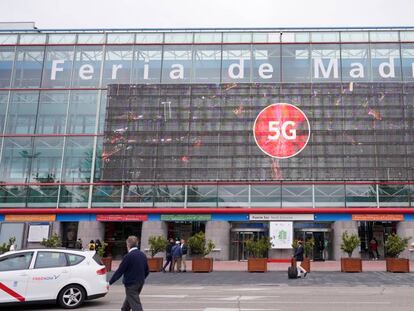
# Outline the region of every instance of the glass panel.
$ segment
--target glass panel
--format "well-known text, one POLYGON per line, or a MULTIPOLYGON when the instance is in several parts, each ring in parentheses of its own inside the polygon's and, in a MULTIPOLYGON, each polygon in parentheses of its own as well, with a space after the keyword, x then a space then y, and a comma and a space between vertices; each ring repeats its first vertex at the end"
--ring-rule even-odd
POLYGON ((156 185, 154 188, 154 198, 155 206, 183 206, 184 202, 184 198, 185 192, 184 186, 180 185, 175 186, 173 185, 156 185))
POLYGON ((4 138, 4 143, 2 155, 2 159, 0 165, 0 174, 2 182, 28 182, 28 173, 29 167, 31 160, 36 156, 32 150, 32 139, 29 137, 25 137, 23 138, 4 138))
POLYGON ((398 34, 398 32, 394 31, 395 32, 387 31, 385 32, 370 32, 370 41, 373 42, 395 42, 399 41, 398 34))
POLYGON ((41 182, 46 179, 51 182, 55 181, 59 181, 61 178, 60 174, 61 168, 62 157, 63 147, 63 139, 60 137, 34 137, 34 150, 30 157, 32 159, 31 170, 31 182, 41 182))
POLYGON ((62 185, 60 192, 60 198, 59 207, 69 207, 76 208, 87 207, 88 205, 89 190, 90 186, 78 186, 66 185, 62 185))
POLYGON ((345 185, 346 193, 346 207, 377 207, 376 189, 376 185, 345 185))
POLYGON ((401 80, 401 73, 400 52, 398 44, 371 44, 371 59, 372 73, 373 81, 397 81, 401 80))
MULTIPOLYGON (((46 207, 56 207, 59 190, 59 186, 44 185, 39 185, 28 187, 27 200, 27 207, 39 207, 41 208, 46 207)), ((54 178, 49 178, 38 178, 36 182, 49 183, 57 182, 54 178)))
POLYGON ((98 87, 100 82, 101 63, 103 56, 102 46, 77 46, 76 51, 75 62, 73 74, 73 87, 98 87))
POLYGON ((98 102, 98 91, 73 91, 71 94, 69 109, 67 129, 67 133, 74 133, 78 134, 95 133, 96 117, 96 106, 98 102))
POLYGON ((124 83, 130 83, 130 78, 132 70, 133 50, 133 46, 107 46, 105 54, 105 61, 103 77, 103 86, 113 83, 119 84, 124 83))
POLYGON ((315 207, 345 207, 345 189, 344 185, 315 185, 315 207))
POLYGON ((121 186, 113 186, 109 185, 107 186, 94 186, 93 189, 93 193, 92 206, 95 207, 120 207, 121 202, 122 188, 121 186))
POLYGON ((15 53, 14 52, 14 47, 0 47, 0 88, 9 88, 11 84, 11 76, 15 53))
POLYGON ((280 41, 281 35, 278 31, 277 33, 253 33, 253 42, 262 43, 279 43, 280 41))
POLYGON ((194 36, 194 42, 197 43, 221 43, 222 38, 222 34, 220 33, 195 33, 194 36))
POLYGON ((165 33, 165 43, 192 43, 193 41, 193 34, 191 33, 165 33))
POLYGON ((226 43, 248 43, 252 42, 252 33, 248 32, 243 32, 241 33, 224 33, 223 36, 223 42, 226 43))
POLYGON ((40 87, 42 71, 43 63, 44 51, 44 47, 18 47, 17 52, 14 77, 13 82, 13 86, 19 88, 33 87, 36 88, 40 87))
POLYGON ((76 34, 49 34, 48 41, 49 44, 75 44, 76 42, 76 34))
POLYGON ((106 158, 104 159, 102 158, 103 146, 103 139, 102 137, 98 137, 97 139, 96 148, 95 166, 94 175, 94 181, 99 181, 101 178, 102 165, 104 160, 108 160, 106 158))
POLYGON ((23 253, 20 253, 8 256, 0 260, 0 271, 8 271, 25 270, 29 268, 33 256, 33 252, 27 252, 23 253))
POLYGON ((233 83, 244 82, 251 82, 251 45, 227 45, 223 46, 222 69, 222 82, 229 82, 233 83))
POLYGON ((249 199, 249 185, 232 186, 222 185, 218 185, 218 206, 247 206, 249 199))
POLYGON ((221 57, 221 45, 201 45, 199 46, 193 46, 193 51, 194 55, 193 59, 193 76, 192 81, 199 83, 220 83, 221 57))
POLYGON ((161 33, 143 33, 141 34, 136 34, 136 43, 140 44, 157 43, 162 43, 163 41, 163 34, 161 33))
POLYGON ((42 87, 47 88, 57 87, 61 88, 65 88, 70 87, 70 80, 72 71, 74 52, 74 46, 48 46, 46 49, 46 55, 44 65, 43 78, 42 83, 42 87))
POLYGON ((311 32, 311 41, 314 42, 339 42, 339 32, 311 32))
POLYGON ((402 62, 402 68, 404 81, 414 81, 414 44, 404 43, 406 44, 401 44, 402 62))
POLYGON ((21 34, 19 44, 44 44, 46 41, 46 34, 21 34))
POLYGON ((161 56, 162 47, 158 46, 136 46, 134 54, 133 74, 132 81, 134 83, 160 83, 161 75, 161 64, 162 54, 161 56))
POLYGON ((267 206, 276 208, 281 207, 281 185, 251 185, 251 206, 267 206))
POLYGON ((2 134, 4 129, 5 117, 7 106, 9 94, 9 92, 4 91, 0 91, 0 133, 2 134))
POLYGON ((104 132, 104 128, 106 112, 107 96, 107 91, 102 91, 102 93, 100 103, 99 119, 98 130, 98 134, 100 134, 104 132))
POLYGON ((145 206, 152 206, 153 204, 153 200, 154 196, 153 187, 152 185, 125 185, 124 189, 124 206, 132 206, 139 204, 140 206, 144 205, 145 206))
POLYGON ((410 185, 393 185, 381 184, 378 185, 379 195, 379 201, 380 207, 408 207, 409 205, 410 189, 410 185))
POLYGON ((0 34, 0 45, 5 44, 3 45, 12 44, 16 44, 18 36, 14 34, 0 34))
MULTIPOLYGON (((21 207, 25 207, 28 193, 27 191, 27 187, 25 186, 0 186, 0 206, 3 207, 14 207, 12 208, 21 207)), ((6 181, 3 177, 2 180, 3 182, 7 182, 6 181)), ((2 170, 3 172, 3 168, 1 168, 2 170)))
MULTIPOLYGON (((414 31, 401 31, 400 34, 400 39, 402 42, 407 41, 414 41, 414 31)), ((1 39, 0 37, 0 41, 1 43, 1 39)))
POLYGON ((76 265, 82 262, 85 258, 85 257, 80 255, 70 254, 66 253, 69 265, 72 266, 76 265))
POLYGON ((30 134, 34 133, 35 127, 37 110, 38 106, 39 96, 39 92, 13 92, 12 95, 10 105, 8 111, 6 129, 5 133, 10 134, 30 134))
POLYGON ((368 42, 369 40, 369 36, 368 32, 341 32, 341 42, 368 42))
POLYGON ((283 32, 281 38, 283 43, 284 42, 289 42, 293 43, 298 42, 310 42, 310 34, 307 32, 283 32))
POLYGON ((340 46, 335 44, 311 44, 312 66, 312 82, 321 81, 325 82, 332 81, 340 81, 341 76, 340 59, 340 46))
POLYGON ((68 92, 66 91, 64 92, 59 91, 55 92, 41 92, 40 99, 38 114, 37 118, 36 133, 39 134, 60 134, 64 133, 66 121, 68 100, 68 92))
POLYGON ((199 207, 203 206, 208 207, 213 207, 217 206, 217 186, 213 185, 212 186, 208 185, 187 185, 187 207, 199 207))
POLYGON ((192 46, 164 46, 163 62, 162 83, 182 83, 189 82, 191 77, 192 57, 192 46))
POLYGON ((298 44, 290 45, 286 44, 282 46, 282 82, 309 82, 310 80, 311 69, 310 54, 310 45, 298 44))
POLYGON ((119 44, 122 43, 134 43, 135 38, 133 33, 123 33, 125 34, 117 33, 109 33, 111 34, 107 34, 107 42, 108 44, 113 43, 119 44))
POLYGON ((342 77, 343 81, 371 81, 371 73, 369 61, 369 44, 341 44, 341 51, 342 77))
POLYGON ((282 207, 312 207, 312 185, 301 186, 299 185, 282 185, 282 207))
POLYGON ((78 43, 83 44, 100 44, 105 43, 105 35, 103 34, 78 34, 78 43))
POLYGON ((92 163, 93 149, 93 145, 94 137, 66 137, 65 152, 63 161, 62 176, 62 182, 90 182, 92 163))
POLYGON ((253 45, 253 62, 252 66, 253 74, 253 82, 260 82, 262 83, 267 82, 271 83, 274 82, 280 82, 280 45, 273 45, 268 44, 264 45, 253 45))

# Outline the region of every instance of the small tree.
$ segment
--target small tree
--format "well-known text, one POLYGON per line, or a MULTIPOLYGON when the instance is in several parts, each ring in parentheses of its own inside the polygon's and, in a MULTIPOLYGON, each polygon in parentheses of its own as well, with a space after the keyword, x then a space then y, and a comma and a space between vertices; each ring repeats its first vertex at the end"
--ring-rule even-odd
POLYGON ((310 258, 310 254, 311 254, 315 245, 315 240, 312 238, 307 240, 304 243, 304 255, 306 258, 310 258))
POLYGON ((360 240, 357 234, 351 234, 350 236, 346 230, 342 235, 342 239, 341 250, 348 254, 349 258, 353 257, 352 256, 353 251, 360 245, 360 240))
POLYGON ((162 236, 150 236, 148 240, 148 243, 150 247, 149 250, 150 250, 151 258, 154 258, 155 255, 160 252, 165 251, 166 247, 168 243, 168 240, 162 236))
POLYGON ((212 240, 210 240, 206 241, 205 235, 204 233, 200 231, 200 232, 195 234, 188 239, 188 244, 191 250, 191 254, 193 255, 197 255, 203 257, 207 255, 212 251, 215 246, 215 245, 212 240))
POLYGON ((246 250, 254 257, 252 258, 266 258, 267 256, 268 249, 269 249, 271 245, 270 238, 268 237, 263 237, 257 240, 251 239, 247 240, 245 246, 246 246, 246 250))
POLYGON ((408 243, 411 238, 412 237, 407 237, 403 238, 394 233, 390 235, 389 235, 384 245, 384 246, 386 257, 396 258, 408 247, 408 243))
POLYGON ((10 237, 8 243, 4 243, 0 245, 0 254, 4 253, 9 251, 12 245, 14 245, 14 244, 16 240, 17 239, 13 236, 14 237, 10 237))
POLYGON ((56 233, 53 233, 50 238, 46 239, 45 240, 44 238, 40 244, 48 248, 56 248, 61 246, 61 241, 59 237, 56 233))
POLYGON ((102 242, 101 246, 99 246, 96 250, 97 253, 100 258, 103 258, 105 254, 106 247, 108 246, 108 243, 102 242))

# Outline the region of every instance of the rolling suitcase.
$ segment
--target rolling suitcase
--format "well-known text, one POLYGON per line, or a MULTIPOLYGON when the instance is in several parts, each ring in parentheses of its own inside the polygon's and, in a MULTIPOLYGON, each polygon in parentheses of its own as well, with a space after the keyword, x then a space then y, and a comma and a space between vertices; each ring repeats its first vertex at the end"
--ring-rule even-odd
POLYGON ((288 267, 288 278, 291 279, 297 279, 298 277, 298 273, 296 265, 296 261, 293 257, 291 261, 291 266, 288 267))

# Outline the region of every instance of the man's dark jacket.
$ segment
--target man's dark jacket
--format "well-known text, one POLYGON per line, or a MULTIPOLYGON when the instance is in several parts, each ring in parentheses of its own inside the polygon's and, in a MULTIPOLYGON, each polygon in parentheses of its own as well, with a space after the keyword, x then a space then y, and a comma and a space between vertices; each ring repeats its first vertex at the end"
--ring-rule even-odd
POLYGON ((296 248, 294 256, 296 260, 297 261, 302 262, 303 260, 304 251, 304 247, 301 245, 300 245, 296 248))
POLYGON ((123 284, 127 287, 138 284, 144 284, 145 279, 149 273, 147 258, 144 253, 137 249, 134 249, 127 254, 123 259, 119 267, 115 273, 114 273, 109 282, 110 285, 114 283, 123 275, 123 284))

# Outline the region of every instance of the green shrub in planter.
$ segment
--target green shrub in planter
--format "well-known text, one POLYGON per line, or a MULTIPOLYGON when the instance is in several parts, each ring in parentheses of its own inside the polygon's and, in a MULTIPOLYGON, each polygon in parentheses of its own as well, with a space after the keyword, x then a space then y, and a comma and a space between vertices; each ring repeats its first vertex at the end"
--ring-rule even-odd
POLYGON ((168 240, 162 236, 150 236, 148 240, 149 248, 151 256, 151 258, 155 258, 154 257, 157 253, 165 251, 166 247, 168 243, 168 240))
POLYGON ((394 258, 398 258, 401 253, 408 247, 408 243, 411 238, 412 237, 407 237, 403 238, 394 233, 390 235, 389 235, 384 245, 384 248, 386 257, 394 258))
POLYGON ((310 258, 310 254, 312 253, 315 243, 315 240, 312 238, 307 240, 304 243, 304 255, 306 258, 310 258))
POLYGON ((360 245, 360 240, 357 234, 351 234, 350 236, 346 230, 342 235, 342 239, 341 250, 348 254, 349 258, 353 257, 352 256, 353 251, 360 245))
POLYGON ((248 252, 252 257, 253 258, 266 258, 267 256, 268 249, 269 249, 271 245, 270 238, 268 237, 263 237, 257 240, 251 239, 247 240, 245 245, 248 252))
POLYGON ((0 254, 2 254, 9 251, 11 246, 14 245, 14 244, 16 240, 17 239, 13 236, 14 237, 10 237, 8 243, 4 243, 0 245, 0 254))
POLYGON ((41 243, 40 244, 48 248, 56 248, 61 246, 61 241, 59 237, 55 232, 51 237, 47 239, 43 239, 41 243))
POLYGON ((103 242, 96 250, 97 253, 100 258, 104 258, 106 248, 108 245, 108 243, 103 242))
POLYGON ((206 241, 205 234, 202 232, 200 232, 195 234, 188 239, 188 245, 191 251, 191 254, 197 256, 205 257, 207 255, 214 249, 215 245, 212 240, 210 240, 206 241))

